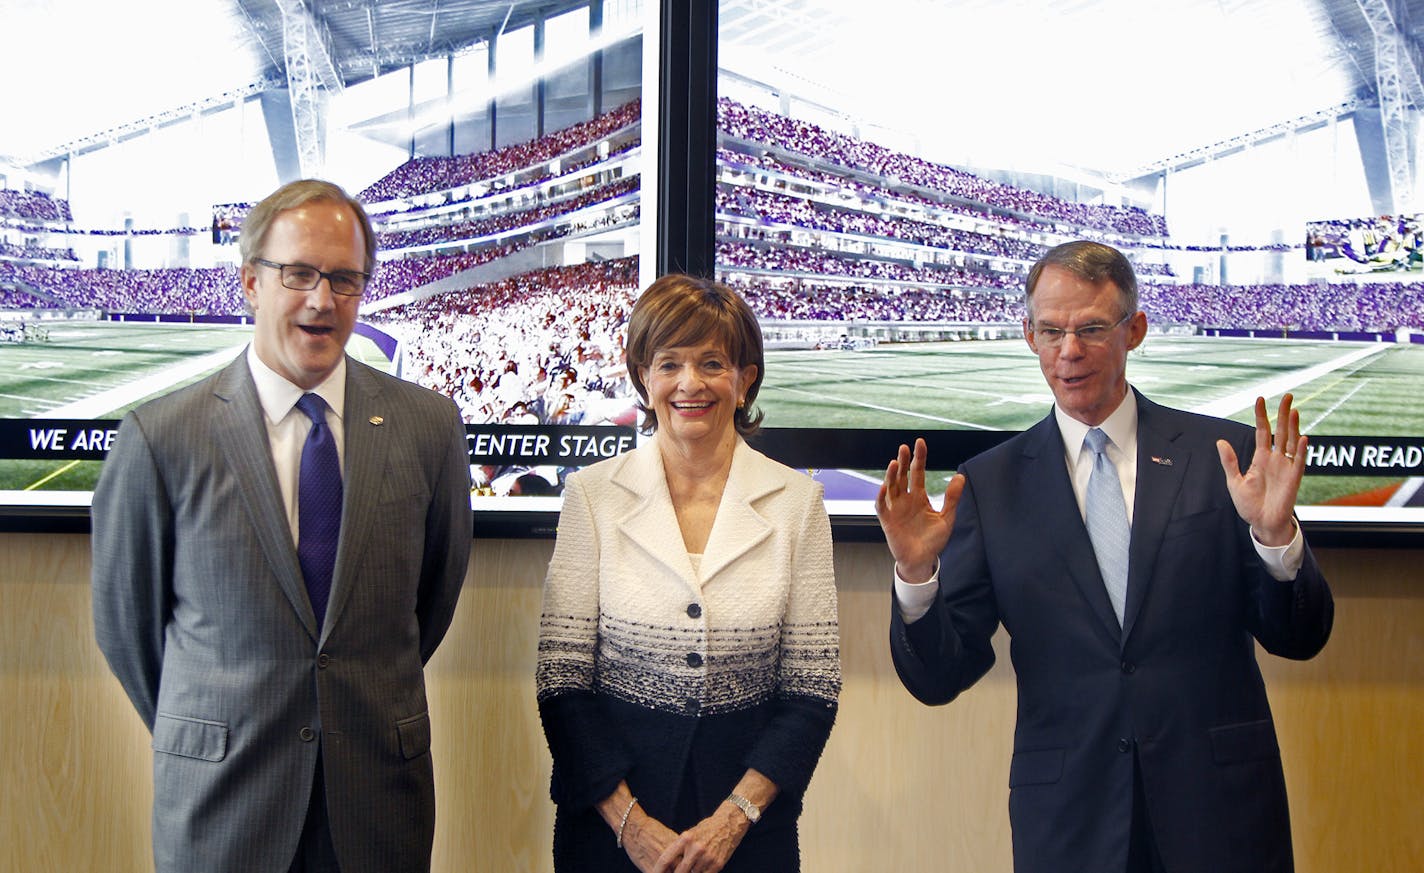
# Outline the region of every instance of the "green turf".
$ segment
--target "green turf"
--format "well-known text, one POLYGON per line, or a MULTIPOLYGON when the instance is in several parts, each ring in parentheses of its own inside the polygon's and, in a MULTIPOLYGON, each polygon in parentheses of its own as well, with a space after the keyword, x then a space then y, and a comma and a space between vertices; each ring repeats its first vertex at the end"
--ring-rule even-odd
MULTIPOLYGON (((866 351, 785 351, 768 353, 766 378, 757 401, 766 412, 766 424, 781 427, 975 428, 1023 430, 1047 414, 1053 401, 1033 355, 1022 341, 997 342, 885 345, 866 351)), ((1288 379, 1307 434, 1388 436, 1424 434, 1424 405, 1416 402, 1424 382, 1424 347, 1389 344, 1379 355, 1306 379, 1300 375, 1309 368, 1329 362, 1360 346, 1332 342, 1152 337, 1128 362, 1129 380, 1159 403, 1193 410, 1243 394, 1241 403, 1209 411, 1247 423, 1254 421, 1251 403, 1259 387, 1279 378, 1288 379)), ((1399 478, 1308 476, 1302 487, 1301 503, 1317 503, 1399 482, 1399 478)), ((1267 396, 1272 416, 1280 392, 1267 396)), ((947 477, 932 476, 932 489, 947 477)))
MULTIPOLYGON (((770 426, 785 427, 967 428, 1016 430, 1028 427, 1048 412, 1052 399, 1031 352, 1017 341, 890 345, 859 351, 774 351, 767 355, 767 374, 759 399, 770 426)), ((1211 412, 1251 422, 1250 398, 1273 379, 1288 379, 1307 434, 1384 436, 1424 434, 1424 405, 1416 401, 1424 381, 1424 347, 1389 345, 1377 356, 1306 379, 1300 376, 1306 369, 1332 361, 1359 346, 1331 342, 1151 337, 1129 361, 1129 379, 1159 402, 1190 410, 1217 403, 1211 412), (1227 409, 1218 404, 1237 395, 1245 398, 1227 409)), ((176 327, 103 323, 53 326, 48 343, 0 347, 0 417, 21 418, 43 415, 102 392, 166 371, 204 354, 243 345, 251 334, 246 327, 176 327)), ((0 461, 0 489, 91 490, 99 466, 97 462, 0 461)), ((1398 478, 1308 476, 1302 489, 1302 503, 1316 503, 1391 484, 1398 478)), ((386 370, 390 366, 371 342, 355 336, 349 348, 356 357, 386 370)), ((132 396, 95 416, 116 418, 148 397, 132 396)), ((152 393, 165 393, 205 374, 167 381, 152 393)))
MULTIPOLYGON (((104 322, 55 324, 49 327, 49 342, 0 346, 0 418, 29 418, 39 416, 117 418, 144 401, 199 380, 226 362, 218 362, 203 372, 172 379, 172 369, 209 353, 242 348, 251 338, 250 326, 181 326, 104 322), (146 378, 157 379, 152 391, 124 392, 102 410, 83 416, 65 415, 65 407, 146 378)), ((0 460, 0 490, 91 490, 99 474, 100 462, 0 460)), ((390 364, 371 341, 355 335, 347 347, 355 358, 389 371, 390 364)))

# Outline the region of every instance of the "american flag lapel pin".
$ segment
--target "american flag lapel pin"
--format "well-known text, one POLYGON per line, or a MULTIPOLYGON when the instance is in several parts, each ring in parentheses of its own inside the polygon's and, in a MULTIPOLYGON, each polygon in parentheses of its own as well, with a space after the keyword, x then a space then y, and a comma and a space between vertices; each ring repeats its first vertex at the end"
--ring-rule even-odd
POLYGON ((1173 462, 1171 458, 1156 456, 1150 456, 1150 460, 1155 464, 1169 467, 1173 465, 1173 462))

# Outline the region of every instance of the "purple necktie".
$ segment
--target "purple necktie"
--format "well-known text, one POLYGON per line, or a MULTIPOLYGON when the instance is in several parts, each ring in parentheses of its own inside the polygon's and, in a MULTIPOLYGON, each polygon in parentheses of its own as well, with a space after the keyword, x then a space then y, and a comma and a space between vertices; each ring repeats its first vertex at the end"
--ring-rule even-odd
POLYGON ((325 418, 326 403, 317 395, 309 393, 299 399, 296 406, 311 419, 312 426, 302 450, 298 492, 298 558, 318 627, 322 625, 330 592, 341 524, 341 510, 343 489, 336 445, 325 418))

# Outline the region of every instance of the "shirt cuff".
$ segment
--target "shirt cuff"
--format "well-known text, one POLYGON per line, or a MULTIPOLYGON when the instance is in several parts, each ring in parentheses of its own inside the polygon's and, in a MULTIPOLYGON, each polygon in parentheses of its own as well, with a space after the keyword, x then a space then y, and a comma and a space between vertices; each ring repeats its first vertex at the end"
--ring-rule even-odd
POLYGON ((903 621, 907 624, 912 624, 929 612, 933 605, 939 589, 938 573, 941 567, 937 558, 931 578, 922 583, 909 583, 900 578, 897 571, 892 568, 894 579, 894 595, 897 608, 903 621))
POLYGON ((1291 541, 1284 546, 1274 547, 1263 545, 1251 531, 1250 536, 1267 572, 1278 581, 1289 582, 1294 580, 1303 563, 1304 551, 1304 542, 1299 523, 1293 518, 1294 534, 1291 541))

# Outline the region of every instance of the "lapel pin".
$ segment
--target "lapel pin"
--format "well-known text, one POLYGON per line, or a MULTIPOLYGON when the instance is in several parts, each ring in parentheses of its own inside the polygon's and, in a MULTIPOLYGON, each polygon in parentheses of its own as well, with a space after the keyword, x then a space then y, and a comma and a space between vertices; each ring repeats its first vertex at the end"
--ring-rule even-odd
POLYGON ((374 415, 368 419, 369 423, 374 426, 378 426, 382 425, 384 421, 383 417, 378 415, 374 415))
POLYGON ((1158 456, 1150 456, 1150 460, 1155 464, 1169 467, 1173 465, 1172 459, 1158 456))

